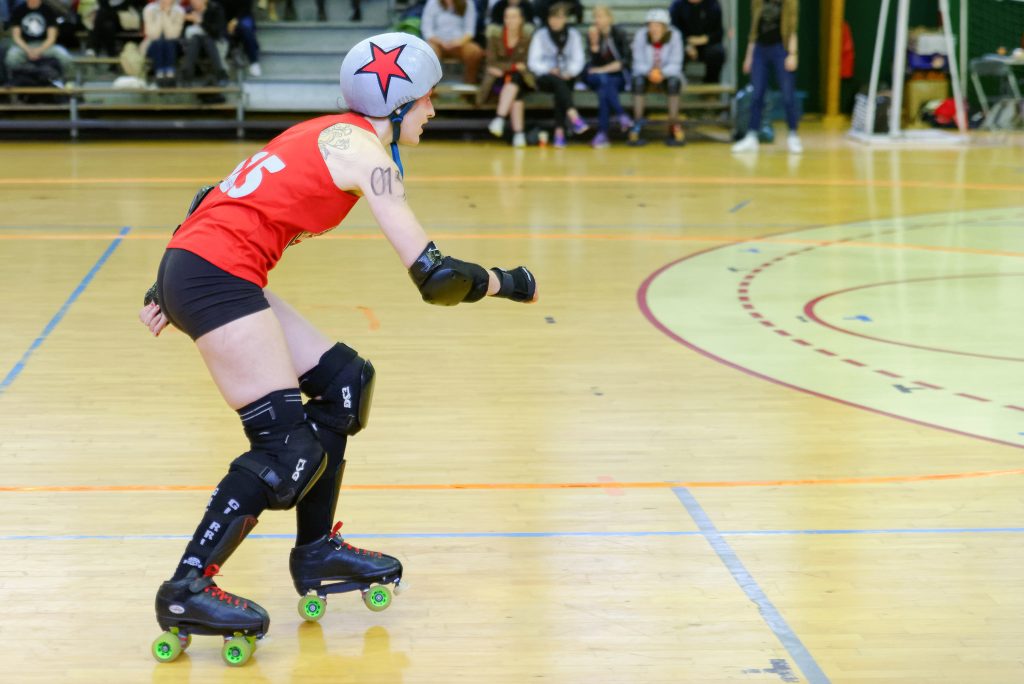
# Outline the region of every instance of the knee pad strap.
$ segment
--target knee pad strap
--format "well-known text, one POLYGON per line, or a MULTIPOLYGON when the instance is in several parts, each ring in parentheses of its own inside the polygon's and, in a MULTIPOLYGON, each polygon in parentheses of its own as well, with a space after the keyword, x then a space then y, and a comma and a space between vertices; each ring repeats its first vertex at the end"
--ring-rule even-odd
POLYGON ((251 450, 241 455, 232 462, 230 470, 245 472, 255 477, 268 491, 268 508, 272 510, 286 510, 295 506, 318 480, 327 466, 327 458, 315 435, 314 428, 306 422, 289 431, 283 436, 271 436, 265 439, 258 437, 253 441, 251 450))

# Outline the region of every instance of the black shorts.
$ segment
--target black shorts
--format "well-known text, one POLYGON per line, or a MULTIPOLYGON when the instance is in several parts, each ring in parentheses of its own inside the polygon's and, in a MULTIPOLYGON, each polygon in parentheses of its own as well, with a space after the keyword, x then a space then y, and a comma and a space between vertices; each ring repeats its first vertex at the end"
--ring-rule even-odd
POLYGON ((194 340, 217 328, 240 318, 271 307, 261 287, 251 282, 230 274, 202 258, 186 250, 169 248, 165 252, 159 267, 157 281, 157 294, 161 309, 173 325, 187 334, 194 340))

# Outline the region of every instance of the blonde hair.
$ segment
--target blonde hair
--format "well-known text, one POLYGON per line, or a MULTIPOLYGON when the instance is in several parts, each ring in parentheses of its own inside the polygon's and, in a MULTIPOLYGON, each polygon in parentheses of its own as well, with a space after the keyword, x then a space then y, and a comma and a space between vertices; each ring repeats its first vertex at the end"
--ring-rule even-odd
POLYGON ((594 19, 596 20, 598 14, 602 13, 606 14, 609 20, 609 23, 614 23, 614 17, 613 13, 611 9, 608 5, 603 4, 599 4, 594 6, 592 11, 594 19))

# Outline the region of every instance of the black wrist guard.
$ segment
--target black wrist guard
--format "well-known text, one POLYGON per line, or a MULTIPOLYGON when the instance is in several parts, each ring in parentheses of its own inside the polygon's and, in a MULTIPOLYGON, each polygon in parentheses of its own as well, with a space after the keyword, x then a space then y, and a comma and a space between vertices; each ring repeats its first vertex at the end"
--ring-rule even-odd
POLYGON ((435 305, 450 306, 463 302, 476 302, 486 295, 489 279, 487 271, 480 266, 443 255, 431 241, 409 269, 409 275, 418 288, 424 301, 435 305))
POLYGON ((506 298, 518 302, 528 302, 532 300, 536 291, 536 284, 534 276, 527 268, 521 266, 509 271, 495 267, 491 269, 497 277, 500 284, 498 292, 493 296, 506 298))
POLYGON ((159 303, 157 293, 157 285, 154 281, 154 283, 147 291, 144 297, 144 306, 147 306, 151 303, 156 303, 159 307, 159 303))

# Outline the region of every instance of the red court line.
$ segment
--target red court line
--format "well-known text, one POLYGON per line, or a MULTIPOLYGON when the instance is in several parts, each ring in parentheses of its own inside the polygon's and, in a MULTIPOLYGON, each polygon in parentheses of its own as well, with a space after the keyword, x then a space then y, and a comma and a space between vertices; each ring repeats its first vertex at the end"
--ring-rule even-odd
MULTIPOLYGON (((345 491, 395 491, 510 490, 601 489, 669 489, 678 487, 695 488, 743 488, 883 484, 970 479, 1014 475, 1024 475, 1024 468, 1006 470, 910 475, 852 477, 833 478, 732 481, 692 481, 626 482, 615 481, 544 483, 431 483, 344 485, 341 489, 345 491)), ((16 493, 121 492, 210 492, 211 486, 181 485, 88 485, 54 486, 0 486, 0 492, 16 493)))

